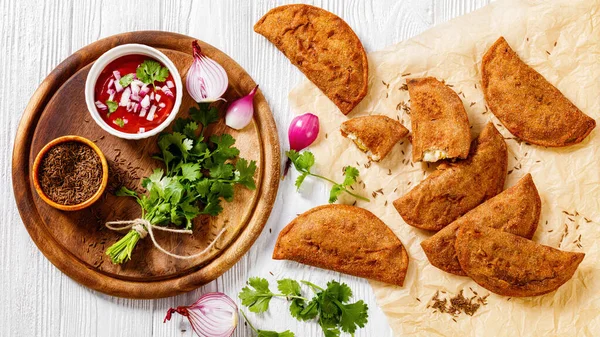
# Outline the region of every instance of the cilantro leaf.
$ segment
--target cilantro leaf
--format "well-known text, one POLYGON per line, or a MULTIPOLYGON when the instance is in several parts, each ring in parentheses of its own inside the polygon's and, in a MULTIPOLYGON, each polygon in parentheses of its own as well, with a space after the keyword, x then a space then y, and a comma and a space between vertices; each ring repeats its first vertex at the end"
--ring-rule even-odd
POLYGON ((212 178, 219 179, 230 179, 233 175, 234 170, 234 166, 231 164, 225 164, 217 166, 211 168, 210 171, 210 175, 212 178))
POLYGON ((134 78, 134 74, 132 73, 131 73, 124 76, 122 76, 119 80, 119 84, 124 88, 125 88, 131 84, 133 82, 134 78))
POLYGON ((301 173, 297 178, 295 182, 295 186, 297 190, 299 190, 303 182, 308 175, 308 173, 301 173))
POLYGON ((122 118, 119 118, 115 119, 114 123, 120 127, 124 127, 125 123, 125 122, 122 118))
POLYGON ((239 158, 236 163, 235 168, 236 182, 244 186, 250 190, 255 190, 256 188, 255 182, 253 178, 257 168, 256 163, 254 160, 249 163, 245 158, 239 158))
POLYGON ((260 337, 295 337, 294 333, 288 330, 285 331, 280 333, 273 331, 257 330, 258 334, 257 336, 260 337))
POLYGON ((114 112, 118 109, 118 103, 114 101, 110 100, 107 100, 106 103, 107 106, 109 111, 108 110, 107 117, 108 117, 114 112))
POLYGON ((168 68, 160 66, 160 63, 152 60, 145 60, 136 70, 136 75, 139 80, 146 84, 155 85, 155 81, 160 82, 164 82, 169 74, 168 68))
POLYGON ((229 159, 232 159, 239 155, 240 150, 232 146, 235 144, 235 139, 231 135, 227 134, 223 134, 219 136, 215 135, 210 137, 210 141, 215 144, 217 148, 215 150, 213 154, 213 158, 214 162, 218 163, 222 163, 229 159))
POLYGON ((267 311, 269 306, 270 301, 274 295, 269 289, 269 284, 267 280, 263 278, 253 277, 248 280, 249 287, 247 286, 242 289, 238 296, 242 302, 242 305, 247 306, 251 312, 259 313, 267 311))
POLYGON ((200 164, 196 163, 186 163, 182 165, 181 166, 181 178, 179 179, 183 180, 194 181, 200 178, 200 168, 201 170, 200 164))
POLYGON ((294 150, 288 150, 286 155, 300 174, 296 180, 295 185, 298 191, 307 176, 312 176, 332 183, 329 199, 329 203, 333 203, 337 201, 340 194, 345 192, 358 199, 369 202, 369 199, 351 192, 347 188, 358 180, 359 170, 351 166, 344 167, 344 181, 340 184, 330 179, 320 175, 312 173, 311 169, 315 163, 315 156, 309 151, 304 151, 300 153, 294 150))
POLYGON ((340 326, 342 331, 353 334, 356 331, 357 327, 363 328, 368 320, 368 306, 361 300, 357 302, 350 304, 342 304, 338 303, 339 307, 341 310, 340 326))
POLYGON ((205 127, 212 123, 215 123, 219 118, 219 113, 217 107, 211 107, 209 103, 199 103, 198 108, 194 107, 190 108, 189 113, 190 117, 195 121, 199 123, 205 127))
POLYGON ((334 184, 331 189, 330 192, 329 200, 328 201, 329 203, 333 203, 337 201, 340 194, 345 191, 344 187, 342 185, 338 184, 334 184))
POLYGON ((286 295, 300 296, 301 292, 300 286, 298 282, 294 280, 290 279, 283 279, 277 281, 278 285, 278 289, 282 294, 288 296, 286 295))
POLYGON ((344 186, 348 186, 352 185, 357 182, 357 179, 359 175, 359 170, 354 167, 350 166, 346 166, 344 169, 344 180, 342 184, 344 186))

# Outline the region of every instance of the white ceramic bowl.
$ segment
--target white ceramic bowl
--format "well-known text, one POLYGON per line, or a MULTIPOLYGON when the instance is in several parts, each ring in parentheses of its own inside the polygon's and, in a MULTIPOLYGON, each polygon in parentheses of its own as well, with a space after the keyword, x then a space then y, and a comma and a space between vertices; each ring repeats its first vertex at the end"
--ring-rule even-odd
POLYGON ((181 78, 177 69, 171 60, 165 55, 157 49, 145 45, 137 44, 125 44, 111 49, 103 54, 95 61, 88 74, 85 86, 85 96, 87 107, 94 121, 104 130, 110 134, 125 139, 141 139, 150 137, 156 135, 165 129, 176 117, 179 111, 183 94, 183 88, 181 78), (103 120, 95 104, 95 86, 100 74, 108 64, 120 57, 132 54, 139 54, 151 57, 155 59, 167 67, 173 78, 176 90, 175 102, 171 113, 160 125, 153 129, 142 133, 126 133, 113 128, 103 120))

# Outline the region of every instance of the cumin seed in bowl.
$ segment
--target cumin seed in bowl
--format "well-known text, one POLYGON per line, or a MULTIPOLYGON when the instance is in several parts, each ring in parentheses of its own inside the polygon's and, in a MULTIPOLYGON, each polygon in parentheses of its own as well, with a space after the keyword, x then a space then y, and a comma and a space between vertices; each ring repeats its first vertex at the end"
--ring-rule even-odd
POLYGON ((103 170, 101 160, 98 154, 89 146, 83 143, 74 141, 71 141, 58 144, 49 149, 42 159, 37 173, 41 189, 48 198, 56 203, 63 205, 75 205, 83 203, 93 197, 96 192, 100 189, 103 176, 103 170))

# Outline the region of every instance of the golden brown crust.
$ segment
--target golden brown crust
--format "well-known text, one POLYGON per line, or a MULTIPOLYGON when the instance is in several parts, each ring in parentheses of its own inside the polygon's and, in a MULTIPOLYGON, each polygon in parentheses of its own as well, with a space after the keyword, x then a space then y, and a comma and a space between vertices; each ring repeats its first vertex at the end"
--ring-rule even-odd
POLYGON ((491 123, 488 123, 471 147, 471 153, 467 159, 456 163, 443 163, 439 165, 438 169, 405 195, 394 201, 394 206, 407 224, 426 230, 438 231, 480 204, 502 191, 506 177, 507 167, 507 148, 502 136, 491 123))
POLYGON ((584 257, 584 253, 567 252, 539 244, 530 240, 505 232, 485 226, 479 227, 471 224, 467 224, 460 227, 458 231, 455 245, 461 267, 474 281, 483 287, 499 295, 519 297, 536 296, 548 293, 557 289, 571 278, 584 257))
POLYGON ((539 221, 541 210, 541 201, 536 187, 530 174, 526 174, 517 184, 485 202, 458 219, 425 241, 420 243, 431 264, 440 269, 453 274, 464 276, 466 275, 460 266, 455 248, 456 233, 463 224, 471 224, 477 226, 486 226, 498 229, 529 239, 533 237, 539 221))
POLYGON ((376 115, 359 117, 348 120, 341 125, 341 132, 344 137, 348 137, 349 135, 353 135, 358 139, 352 139, 363 152, 371 151, 368 155, 369 159, 376 161, 382 160, 391 150, 395 144, 409 133, 409 130, 404 127, 400 122, 386 116, 376 115))
POLYGON ((284 228, 279 235, 273 254, 273 260, 286 259, 321 268, 328 269, 352 275, 380 281, 391 284, 402 286, 408 266, 408 255, 401 242, 387 226, 382 221, 369 211, 355 206, 334 204, 316 207, 300 215, 284 228))
POLYGON ((368 83, 368 63, 365 51, 359 39, 347 23, 337 16, 323 9, 308 5, 298 4, 277 7, 272 9, 261 18, 254 26, 254 30, 268 39, 328 97, 333 101, 344 114, 348 114, 366 95, 368 83))
POLYGON ((407 84, 411 102, 411 116, 413 155, 413 162, 422 161, 425 150, 438 150, 447 151, 447 158, 459 158, 464 159, 468 156, 471 142, 469 120, 461 99, 455 92, 443 83, 432 77, 409 79, 407 84))
POLYGON ((512 134, 525 141, 542 146, 555 147, 569 146, 583 141, 595 127, 596 122, 582 112, 540 74, 522 61, 510 47, 504 38, 500 37, 485 54, 482 61, 482 83, 484 95, 488 105, 494 114, 512 134))

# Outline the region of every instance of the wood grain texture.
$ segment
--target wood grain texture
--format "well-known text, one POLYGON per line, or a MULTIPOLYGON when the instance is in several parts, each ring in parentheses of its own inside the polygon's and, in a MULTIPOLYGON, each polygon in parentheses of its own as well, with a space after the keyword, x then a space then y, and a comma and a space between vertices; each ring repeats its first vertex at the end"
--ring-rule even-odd
MULTIPOLYGON (((139 208, 131 198, 120 198, 113 195, 118 186, 124 183, 131 189, 139 189, 140 178, 151 174, 157 163, 149 154, 159 152, 156 142, 157 136, 135 141, 131 141, 109 136, 97 125, 92 122, 85 106, 84 84, 93 61, 114 46, 129 43, 140 43, 161 49, 173 62, 181 74, 185 74, 193 60, 191 53, 192 38, 178 34, 152 31, 113 35, 80 49, 57 67, 42 83, 25 110, 18 130, 13 153, 13 186, 19 210, 32 239, 53 264, 77 281, 91 288, 116 296, 135 298, 156 298, 170 296, 194 289, 218 277, 239 260, 260 234, 273 206, 279 181, 279 146, 272 114, 260 90, 254 100, 255 114, 251 124, 240 131, 229 131, 222 119, 207 130, 207 134, 232 134, 237 141, 240 156, 257 163, 255 178, 257 189, 253 191, 243 188, 236 188, 236 196, 231 202, 223 203, 223 212, 217 217, 204 216, 196 219, 194 235, 170 235, 166 233, 156 233, 156 238, 165 249, 180 255, 191 255, 207 247, 221 231, 226 231, 216 242, 215 247, 204 255, 188 260, 178 260, 168 257, 155 249, 150 241, 144 240, 137 245, 131 261, 120 265, 111 264, 105 254, 105 249, 121 238, 123 234, 106 230, 103 222, 126 219, 134 219, 140 216, 139 208), (54 139, 66 135, 79 135, 93 141, 108 158, 111 168, 110 187, 99 202, 80 212, 62 212, 45 203, 35 192, 30 180, 34 159, 43 147, 54 139), (125 173, 132 179, 114 179, 125 173)), ((224 98, 230 102, 241 97, 257 85, 242 68, 226 55, 211 46, 199 41, 203 52, 223 66, 231 82, 224 98)), ((185 91, 182 102, 181 117, 186 117, 188 108, 196 105, 185 91)))
MULTIPOLYGON (((300 193, 296 193, 290 178, 282 182, 274 210, 263 232, 249 252, 229 271, 210 284, 189 293, 165 299, 146 301, 121 299, 104 295, 81 286, 63 274, 46 259, 31 240, 17 212, 11 184, 11 153, 19 119, 34 91, 54 67, 78 49, 101 38, 126 31, 154 29, 176 32, 196 37, 218 48, 232 57, 259 83, 274 114, 283 151, 287 148, 287 127, 293 116, 286 101, 289 91, 305 77, 264 38, 252 32, 253 24, 272 7, 298 1, 268 0, 245 1, 239 0, 212 1, 208 0, 86 0, 1 0, 0 40, 4 50, 0 57, 0 120, 6 129, 0 136, 2 156, 0 171, 0 211, 3 216, 0 228, 0 288, 0 336, 193 336, 188 324, 178 317, 165 325, 161 322, 168 307, 191 303, 203 292, 222 290, 234 298, 249 276, 298 277, 322 284, 333 277, 346 282, 355 290, 354 297, 369 303, 369 323, 355 335, 362 337, 387 337, 392 335, 385 317, 377 307, 368 281, 289 262, 272 261, 270 256, 278 233, 295 215, 327 201, 325 185, 311 181, 300 193)), ((322 7, 340 16, 354 29, 368 52, 378 50, 416 35, 435 25, 484 6, 488 0, 308 0, 304 2, 322 7)), ((322 336, 316 324, 300 323, 281 313, 288 309, 280 302, 272 302, 273 312, 264 316, 250 315, 256 325, 268 329, 289 329, 303 337, 322 336)), ((252 336, 249 329, 242 324, 235 333, 236 337, 252 336)))

